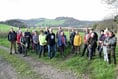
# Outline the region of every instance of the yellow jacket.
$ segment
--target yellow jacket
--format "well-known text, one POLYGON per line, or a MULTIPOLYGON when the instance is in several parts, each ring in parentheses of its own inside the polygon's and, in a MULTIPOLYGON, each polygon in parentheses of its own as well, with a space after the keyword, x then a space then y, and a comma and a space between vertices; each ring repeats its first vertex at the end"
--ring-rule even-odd
POLYGON ((82 43, 82 38, 80 34, 76 34, 78 35, 75 35, 74 40, 74 46, 80 46, 82 43))

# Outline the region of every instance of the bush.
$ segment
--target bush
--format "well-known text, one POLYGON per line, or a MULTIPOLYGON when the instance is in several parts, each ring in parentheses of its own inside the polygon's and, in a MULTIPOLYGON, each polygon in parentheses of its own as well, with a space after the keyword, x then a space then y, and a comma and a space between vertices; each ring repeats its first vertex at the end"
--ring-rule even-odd
POLYGON ((0 38, 6 38, 8 34, 7 32, 0 31, 0 38))

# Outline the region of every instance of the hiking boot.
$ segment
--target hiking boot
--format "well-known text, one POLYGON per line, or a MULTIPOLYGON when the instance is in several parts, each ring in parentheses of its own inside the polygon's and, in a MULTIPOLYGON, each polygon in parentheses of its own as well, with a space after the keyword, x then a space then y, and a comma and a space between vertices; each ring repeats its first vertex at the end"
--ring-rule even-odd
POLYGON ((17 54, 17 52, 14 53, 17 54))
POLYGON ((28 56, 26 55, 22 56, 24 57, 28 56))

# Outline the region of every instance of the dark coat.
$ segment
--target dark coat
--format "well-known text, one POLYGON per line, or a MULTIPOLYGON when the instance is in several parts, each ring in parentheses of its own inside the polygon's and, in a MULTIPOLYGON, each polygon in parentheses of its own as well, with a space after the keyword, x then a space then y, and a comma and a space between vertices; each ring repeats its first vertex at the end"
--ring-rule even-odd
POLYGON ((17 34, 14 30, 13 32, 9 32, 8 35, 8 40, 11 41, 16 41, 17 39, 17 34))
POLYGON ((90 37, 88 40, 87 45, 88 43, 89 48, 92 48, 96 46, 96 40, 94 38, 90 37))
POLYGON ((114 34, 112 37, 108 37, 105 39, 104 46, 106 43, 110 44, 106 47, 111 48, 116 48, 117 40, 117 39, 114 34))

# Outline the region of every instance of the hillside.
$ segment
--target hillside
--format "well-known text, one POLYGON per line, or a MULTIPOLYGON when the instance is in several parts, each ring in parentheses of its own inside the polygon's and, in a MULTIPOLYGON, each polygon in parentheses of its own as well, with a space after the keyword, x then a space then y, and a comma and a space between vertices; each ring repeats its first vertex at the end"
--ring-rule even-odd
POLYGON ((27 24, 18 20, 12 19, 13 20, 9 20, 2 22, 0 22, 2 24, 10 25, 11 26, 24 28, 27 27, 27 24))
POLYGON ((95 29, 99 30, 107 28, 110 30, 114 30, 112 31, 117 32, 118 30, 118 24, 116 22, 115 23, 113 19, 106 19, 108 20, 104 20, 95 24, 95 29))
MULTIPOLYGON (((0 24, 0 33, 1 31, 4 32, 11 30, 9 29, 13 27, 13 26, 8 25, 4 24, 0 24)), ((14 29, 17 29, 15 26, 14 29)))
POLYGON ((36 27, 39 26, 37 27, 42 26, 49 26, 53 27, 54 25, 54 27, 58 26, 69 27, 84 27, 93 25, 95 22, 96 21, 82 21, 75 19, 71 17, 58 17, 54 19, 39 18, 35 19, 24 20, 20 19, 16 19, 8 20, 4 22, 0 22, 2 23, 14 26, 19 27, 36 27))

